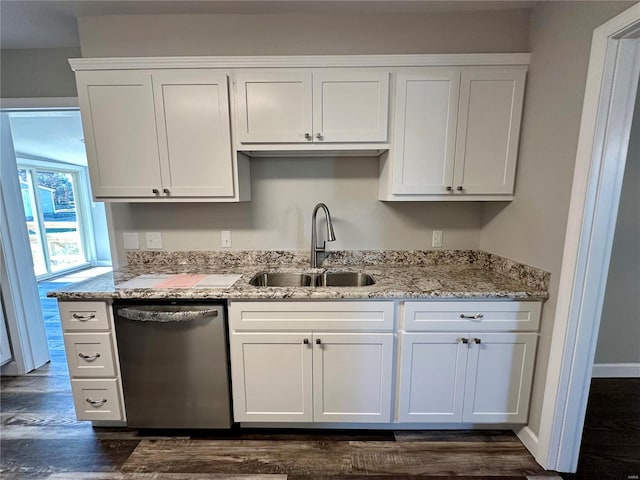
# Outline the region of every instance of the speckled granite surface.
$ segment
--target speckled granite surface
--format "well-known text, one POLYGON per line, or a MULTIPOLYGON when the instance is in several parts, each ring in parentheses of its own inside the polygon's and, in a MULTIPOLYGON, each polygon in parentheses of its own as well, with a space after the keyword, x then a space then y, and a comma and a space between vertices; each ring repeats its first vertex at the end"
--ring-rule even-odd
POLYGON ((138 251, 128 253, 128 267, 96 277, 87 281, 71 285, 60 291, 49 292, 48 296, 67 300, 123 298, 273 299, 397 299, 401 298, 424 299, 436 298, 517 299, 547 299, 549 273, 482 251, 460 250, 440 251, 429 250, 425 251, 347 251, 329 252, 320 269, 309 268, 308 252, 297 251, 167 252, 138 251), (259 271, 319 272, 326 271, 365 271, 375 278, 376 284, 363 287, 255 287, 248 283, 252 276, 259 271), (156 289, 130 288, 118 288, 119 284, 140 275, 151 273, 196 273, 200 274, 233 273, 243 275, 231 288, 156 289))

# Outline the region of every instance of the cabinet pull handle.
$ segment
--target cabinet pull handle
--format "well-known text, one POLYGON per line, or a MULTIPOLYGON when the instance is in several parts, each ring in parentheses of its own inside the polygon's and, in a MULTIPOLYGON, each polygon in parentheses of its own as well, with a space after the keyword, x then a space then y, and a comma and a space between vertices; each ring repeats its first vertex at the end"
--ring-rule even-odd
POLYGON ((72 316, 73 318, 83 322, 95 318, 95 313, 92 313, 87 315, 83 315, 75 313, 73 313, 72 316))
POLYGON ((461 192, 462 191, 464 190, 463 185, 462 187, 461 185, 457 187, 456 190, 461 192))
POLYGON ((323 139, 323 137, 322 133, 316 133, 316 139, 321 140, 323 139))
POLYGON ((168 188, 164 188, 163 190, 164 194, 169 195, 170 195, 170 190, 168 188))
POLYGON ((471 319, 473 320, 478 319, 482 319, 484 315, 482 313, 478 313, 474 315, 466 315, 461 313, 460 316, 461 319, 471 319))
POLYGON ((446 186, 446 191, 451 192, 452 190, 452 186, 446 186))
POLYGON ((460 338, 459 341, 463 344, 468 344, 469 342, 468 338, 460 338))
POLYGON ((78 354, 78 356, 84 360, 89 361, 91 361, 96 360, 96 359, 101 357, 101 354, 97 352, 96 353, 92 355, 88 355, 81 353, 78 354))
POLYGON ((88 397, 84 399, 86 402, 95 407, 99 407, 103 405, 107 402, 107 399, 105 398, 100 399, 102 400, 94 400, 88 397))
POLYGON ((317 338, 319 339, 316 339, 315 343, 318 345, 321 345, 322 344, 321 339, 317 338))
POLYGON ((312 137, 310 133, 306 133, 304 134, 305 138, 305 139, 310 140, 312 139, 312 137))
POLYGON ((160 191, 159 193, 159 189, 154 188, 153 190, 152 188, 152 193, 156 195, 159 195, 160 191))
POLYGON ((309 340, 310 339, 306 338, 304 339, 303 340, 303 344, 307 345, 309 344, 309 340))
POLYGON ((479 338, 474 338, 473 340, 475 344, 481 344, 481 339, 479 338))

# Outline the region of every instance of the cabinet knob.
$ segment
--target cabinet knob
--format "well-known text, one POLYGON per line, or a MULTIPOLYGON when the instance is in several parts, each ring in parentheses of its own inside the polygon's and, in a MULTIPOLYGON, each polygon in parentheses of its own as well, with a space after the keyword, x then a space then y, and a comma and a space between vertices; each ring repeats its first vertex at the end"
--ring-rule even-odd
POLYGON ((304 339, 303 340, 303 344, 307 345, 309 344, 309 340, 310 339, 306 338, 304 339))
POLYGON ((452 191, 452 186, 446 186, 446 191, 448 191, 448 192, 452 191))
POLYGON ((170 190, 168 188, 164 188, 163 191, 165 195, 170 195, 170 190))
POLYGON ((481 339, 479 338, 474 338, 473 340, 475 344, 481 344, 481 339))
POLYGON ((461 339, 459 341, 463 344, 468 344, 469 342, 470 341, 466 338, 460 338, 461 339))
POLYGON ((462 191, 464 190, 463 186, 459 185, 461 186, 459 186, 455 189, 458 191, 462 191))
POLYGON ((323 139, 323 137, 322 133, 316 133, 316 139, 321 140, 323 139))
POLYGON ((160 191, 159 193, 159 189, 154 188, 153 190, 152 188, 152 193, 156 195, 159 195, 160 191))
POLYGON ((319 339, 316 339, 315 343, 318 345, 321 345, 322 341, 321 343, 321 339, 317 338, 319 339))
POLYGON ((305 139, 310 140, 312 139, 312 137, 310 133, 306 133, 304 134, 305 138, 305 139))

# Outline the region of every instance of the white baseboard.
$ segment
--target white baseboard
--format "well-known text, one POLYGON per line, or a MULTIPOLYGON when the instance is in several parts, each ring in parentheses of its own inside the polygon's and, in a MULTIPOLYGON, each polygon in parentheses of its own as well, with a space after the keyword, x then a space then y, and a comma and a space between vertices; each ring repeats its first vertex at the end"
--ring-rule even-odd
POLYGON ((514 432, 533 457, 537 459, 538 449, 539 444, 538 437, 532 430, 529 426, 525 426, 519 429, 514 429, 514 432))
POLYGON ((592 374, 592 378, 640 378, 640 363, 604 363, 600 364, 594 364, 592 374))

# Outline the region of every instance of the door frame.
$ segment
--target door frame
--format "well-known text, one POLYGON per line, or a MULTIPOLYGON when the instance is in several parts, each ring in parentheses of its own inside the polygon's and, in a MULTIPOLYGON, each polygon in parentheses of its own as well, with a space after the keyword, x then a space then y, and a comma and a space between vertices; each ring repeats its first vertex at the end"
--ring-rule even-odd
POLYGON ((560 278, 559 289, 537 449, 533 452, 537 461, 546 469, 567 472, 576 472, 602 309, 633 114, 634 99, 637 91, 640 68, 640 2, 594 30, 583 107, 560 278))

